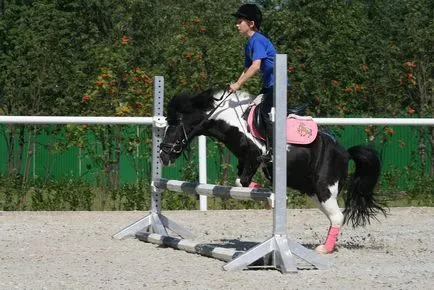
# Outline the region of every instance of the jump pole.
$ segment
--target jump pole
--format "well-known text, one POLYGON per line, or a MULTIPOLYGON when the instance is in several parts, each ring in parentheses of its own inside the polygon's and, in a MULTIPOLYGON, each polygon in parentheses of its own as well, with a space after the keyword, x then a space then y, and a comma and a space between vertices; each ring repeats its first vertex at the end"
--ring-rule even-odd
POLYGON ((166 190, 183 193, 191 194, 197 196, 197 195, 209 197, 214 197, 229 198, 241 200, 251 200, 268 202, 268 204, 273 208, 274 200, 274 194, 269 188, 257 188, 237 187, 197 183, 176 180, 160 179, 153 180, 154 186, 162 190, 166 190))
POLYGON ((139 232, 136 234, 136 238, 142 241, 158 245, 172 248, 185 251, 189 253, 193 253, 212 258, 218 259, 223 261, 228 262, 232 260, 238 256, 244 253, 244 251, 238 251, 233 248, 227 248, 215 246, 215 245, 199 243, 190 240, 178 238, 170 236, 164 236, 152 233, 143 232, 139 232))

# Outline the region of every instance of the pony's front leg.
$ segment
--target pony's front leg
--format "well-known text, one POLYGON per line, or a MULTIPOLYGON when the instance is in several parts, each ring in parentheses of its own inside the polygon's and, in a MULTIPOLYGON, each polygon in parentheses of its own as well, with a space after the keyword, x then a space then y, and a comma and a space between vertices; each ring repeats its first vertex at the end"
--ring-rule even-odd
POLYGON ((244 167, 244 163, 239 160, 238 159, 237 172, 237 177, 235 181, 235 185, 239 187, 243 187, 243 185, 241 183, 241 177, 244 167))
POLYGON ((237 167, 238 169, 238 177, 235 182, 237 186, 246 187, 247 187, 251 186, 252 180, 252 179, 258 168, 260 163, 255 160, 255 162, 240 162, 240 160, 237 167))
POLYGON ((328 232, 325 242, 317 247, 316 247, 315 251, 324 254, 328 254, 333 253, 340 230, 344 217, 340 209, 337 201, 338 185, 336 184, 329 187, 330 197, 326 200, 321 202, 316 195, 312 198, 316 201, 319 208, 328 218, 330 222, 330 226, 328 232))

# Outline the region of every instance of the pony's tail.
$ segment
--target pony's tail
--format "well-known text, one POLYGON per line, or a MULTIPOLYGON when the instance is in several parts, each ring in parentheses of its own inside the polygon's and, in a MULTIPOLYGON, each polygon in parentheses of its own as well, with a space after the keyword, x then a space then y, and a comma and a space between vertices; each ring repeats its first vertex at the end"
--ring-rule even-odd
POLYGON ((381 163, 376 151, 366 146, 354 146, 347 150, 355 163, 356 169, 350 181, 347 192, 344 197, 345 204, 344 217, 344 223, 348 224, 351 221, 353 227, 360 226, 364 226, 370 223, 371 217, 376 219, 376 215, 380 212, 386 216, 386 210, 382 207, 383 205, 376 200, 373 190, 379 179, 381 167, 381 163))

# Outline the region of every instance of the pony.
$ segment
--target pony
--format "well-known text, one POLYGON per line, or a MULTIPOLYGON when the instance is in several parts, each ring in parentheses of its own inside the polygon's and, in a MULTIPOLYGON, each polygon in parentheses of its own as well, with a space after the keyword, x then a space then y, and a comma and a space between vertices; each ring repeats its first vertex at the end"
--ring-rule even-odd
MULTIPOLYGON (((320 129, 315 139, 311 144, 287 144, 287 186, 307 195, 315 201, 319 209, 326 215, 330 222, 327 237, 324 243, 316 247, 317 252, 326 254, 333 253, 341 226, 351 222, 353 227, 369 225, 372 218, 377 219, 376 214, 383 213, 386 217, 386 212, 381 203, 377 201, 373 190, 377 183, 380 175, 381 163, 376 151, 368 146, 360 145, 352 147, 347 150, 342 146, 329 134, 320 129), (338 204, 338 194, 342 192, 345 187, 344 198, 345 209, 341 211, 338 204), (350 158, 355 162, 355 172, 349 176, 348 170, 350 158)), ((221 90, 209 89, 195 94, 182 93, 171 98, 167 106, 167 125, 160 147, 160 159, 164 165, 172 165, 184 151, 192 140, 199 135, 205 135, 220 141, 235 155, 238 161, 236 182, 238 186, 248 187, 259 166, 267 178, 272 181, 272 163, 262 164, 257 158, 266 151, 264 141, 256 138, 251 134, 244 116, 255 96, 242 91, 223 97, 227 92, 221 90)))

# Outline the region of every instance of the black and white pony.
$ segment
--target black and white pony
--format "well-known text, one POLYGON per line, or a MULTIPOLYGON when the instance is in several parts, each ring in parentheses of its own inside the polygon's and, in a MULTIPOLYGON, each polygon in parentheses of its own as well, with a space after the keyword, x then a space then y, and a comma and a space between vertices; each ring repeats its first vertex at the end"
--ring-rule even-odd
MULTIPOLYGON (((328 134, 319 132, 316 138, 311 144, 305 145, 287 144, 287 186, 306 194, 315 200, 319 208, 330 220, 330 227, 324 244, 317 247, 317 251, 323 253, 330 253, 334 251, 336 241, 341 225, 351 221, 353 227, 366 225, 374 216, 380 212, 386 215, 385 211, 375 199, 373 191, 380 174, 380 161, 375 151, 365 146, 355 146, 347 150, 340 145, 328 134), (338 194, 345 186, 346 190, 344 198, 345 206, 343 213, 340 209, 337 200, 338 194), (356 169, 352 177, 348 180, 348 164, 350 159, 354 160, 356 169)), ((161 146, 160 157, 163 164, 168 165, 174 163, 195 136, 205 135, 216 139, 225 144, 228 149, 239 159, 237 186, 248 186, 253 176, 260 165, 257 157, 264 153, 265 147, 263 141, 254 138, 247 128, 247 123, 243 117, 254 96, 244 92, 238 92, 222 99, 224 92, 210 89, 195 95, 183 94, 175 96, 169 101, 167 109, 167 118, 168 126, 161 146)), ((268 172, 272 172, 272 164, 264 165, 268 172)))

